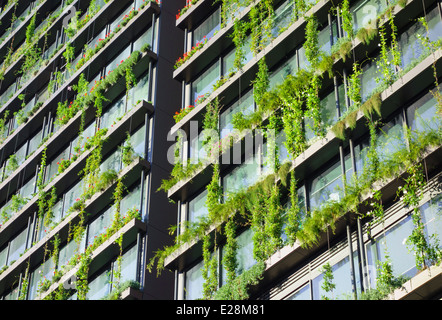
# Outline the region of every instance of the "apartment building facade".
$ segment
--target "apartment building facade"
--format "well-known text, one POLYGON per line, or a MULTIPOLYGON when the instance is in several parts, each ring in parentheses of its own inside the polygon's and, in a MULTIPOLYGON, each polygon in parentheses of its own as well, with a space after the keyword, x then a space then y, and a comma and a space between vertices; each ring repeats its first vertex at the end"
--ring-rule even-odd
POLYGON ((123 1, 94 0, 90 1, 62 0, 23 1, 19 0, 1 3, 1 122, 0 151, 1 155, 0 212, 0 300, 173 299, 173 275, 159 277, 146 271, 146 264, 156 250, 171 242, 166 228, 176 221, 176 208, 165 195, 155 192, 171 169, 162 151, 167 145, 167 129, 173 125, 172 111, 180 101, 180 84, 172 78, 174 60, 182 48, 182 31, 174 27, 175 13, 181 5, 172 1, 127 0, 123 1))
POLYGON ((442 294, 440 261, 442 236, 440 184, 441 152, 440 148, 441 108, 440 88, 442 19, 440 1, 395 1, 373 0, 343 1, 225 1, 189 0, 176 15, 176 27, 184 31, 184 52, 176 60, 173 77, 182 83, 182 100, 170 133, 178 141, 170 153, 175 157, 175 169, 163 186, 169 198, 179 203, 175 243, 157 254, 158 266, 175 272, 175 299, 267 299, 290 300, 351 299, 440 299, 442 294))

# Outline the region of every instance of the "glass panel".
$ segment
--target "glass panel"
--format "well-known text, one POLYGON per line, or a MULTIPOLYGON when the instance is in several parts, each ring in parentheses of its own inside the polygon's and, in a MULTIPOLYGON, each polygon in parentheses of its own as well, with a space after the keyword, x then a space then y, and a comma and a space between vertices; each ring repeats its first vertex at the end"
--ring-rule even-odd
POLYGON ((152 41, 152 29, 150 26, 134 43, 133 47, 133 51, 141 51, 142 47, 147 44, 149 44, 152 49, 151 43, 152 41))
POLYGON ((269 90, 271 90, 277 86, 277 85, 282 83, 288 75, 295 75, 298 69, 297 66, 297 57, 295 52, 288 60, 284 62, 284 64, 270 74, 269 81, 269 90))
POLYGON ((330 25, 328 25, 318 33, 318 43, 320 51, 324 52, 328 55, 331 51, 331 38, 330 40, 331 33, 331 29, 330 25))
MULTIPOLYGON (((425 225, 425 230, 428 236, 434 235, 439 241, 439 243, 442 243, 442 194, 440 194, 420 207, 421 212, 423 221, 425 225)), ((433 239, 429 241, 433 244, 433 239)))
POLYGON ((112 71, 116 69, 123 61, 130 57, 131 52, 131 48, 130 45, 127 47, 118 55, 108 64, 105 70, 105 74, 107 75, 112 71))
POLYGON ((207 157, 206 147, 205 147, 204 143, 206 136, 201 132, 201 133, 191 139, 189 143, 189 157, 190 163, 195 164, 196 164, 200 161, 204 161, 207 157))
POLYGON ((290 160, 289 158, 289 154, 285 143, 286 141, 286 135, 284 131, 283 129, 282 131, 277 134, 276 139, 276 144, 278 155, 280 165, 286 161, 290 160))
POLYGON ((105 159, 100 166, 100 172, 102 173, 106 172, 110 170, 113 170, 118 173, 120 171, 121 167, 121 153, 120 149, 118 149, 105 159))
POLYGON ((80 181, 66 193, 64 199, 64 203, 63 216, 65 216, 65 215, 69 209, 69 208, 73 206, 75 202, 79 201, 80 196, 83 192, 83 181, 80 181))
POLYGON ((89 283, 89 290, 86 296, 88 300, 99 300, 107 295, 110 291, 110 273, 109 269, 98 276, 93 280, 89 283))
POLYGON ((387 250, 391 260, 393 273, 394 276, 405 275, 411 277, 416 273, 415 260, 413 254, 409 252, 406 243, 406 241, 413 229, 413 225, 411 217, 407 217, 392 228, 388 230, 385 234, 378 237, 371 243, 367 244, 368 269, 372 287, 375 287, 376 282, 378 261, 385 261, 385 251, 387 250))
POLYGON ((111 24, 110 28, 110 32, 114 32, 117 28, 121 26, 120 23, 124 20, 126 15, 129 15, 129 13, 134 7, 134 3, 135 2, 131 1, 129 6, 119 15, 115 18, 111 24))
POLYGON ((71 241, 62 248, 60 250, 58 264, 59 269, 64 266, 68 266, 66 265, 68 264, 70 259, 76 254, 80 252, 81 243, 80 245, 75 242, 77 241, 71 241))
POLYGON ((311 300, 310 285, 308 284, 302 288, 286 299, 288 300, 311 300))
POLYGON ((113 126, 117 121, 117 119, 123 117, 125 113, 126 96, 123 96, 118 100, 105 111, 102 116, 101 121, 100 128, 106 128, 111 129, 113 126))
POLYGON ((7 255, 8 248, 6 246, 4 249, 0 251, 0 270, 6 265, 7 255))
MULTIPOLYGON (((322 288, 323 282, 323 273, 317 277, 312 281, 313 295, 313 300, 319 300, 323 298, 321 297, 326 297, 330 299, 345 299, 349 297, 353 291, 352 289, 351 274, 351 267, 348 255, 336 264, 332 266, 332 270, 334 279, 333 282, 337 287, 330 293, 325 292, 322 288)), ((356 265, 355 268, 357 270, 356 265)))
POLYGON ((442 126, 441 119, 437 114, 437 101, 430 92, 407 109, 407 116, 409 124, 412 130, 416 130, 422 132, 426 132, 432 130, 436 130, 442 126))
POLYGON ((294 2, 290 1, 286 1, 285 3, 278 7, 275 11, 275 18, 274 16, 273 21, 272 36, 275 38, 282 32, 280 31, 286 28, 291 24, 293 8, 294 2))
POLYGON ((246 162, 237 167, 230 173, 223 178, 223 186, 225 198, 227 198, 229 193, 234 193, 241 190, 246 188, 252 185, 256 182, 259 177, 260 173, 260 169, 259 165, 256 160, 256 158, 252 156, 250 159, 251 161, 246 162))
POLYGON ((50 181, 53 178, 58 174, 58 168, 61 161, 69 159, 70 147, 70 146, 66 148, 60 153, 60 154, 53 159, 46 170, 46 182, 50 181))
POLYGON ((378 84, 377 79, 381 74, 378 70, 376 64, 375 58, 374 60, 370 60, 367 64, 363 66, 362 70, 362 74, 360 79, 361 83, 361 94, 362 102, 366 101, 371 95, 373 91, 377 86, 378 84))
POLYGON ((312 210, 318 207, 323 203, 329 200, 335 201, 339 201, 340 197, 340 191, 337 190, 337 187, 342 187, 342 173, 340 161, 338 161, 326 170, 324 171, 317 177, 312 180, 309 193, 310 197, 310 209, 312 210))
POLYGON ((35 195, 35 187, 36 181, 35 176, 32 178, 21 188, 19 193, 22 198, 25 198, 29 200, 35 195))
POLYGON ((135 156, 144 157, 145 153, 145 149, 146 141, 145 136, 146 138, 146 128, 147 127, 143 126, 142 127, 132 134, 130 140, 132 145, 134 149, 135 156))
POLYGON ((222 139, 229 135, 234 130, 232 122, 233 117, 236 113, 240 112, 246 116, 254 112, 254 102, 252 89, 243 96, 227 109, 220 115, 220 138, 222 139))
POLYGON ((392 120, 384 126, 382 127, 380 136, 378 138, 378 143, 377 152, 379 156, 380 161, 388 160, 394 153, 401 149, 406 147, 403 129, 403 125, 402 116, 398 115, 392 120))
POLYGON ((25 251, 26 247, 27 233, 28 229, 24 229, 21 233, 16 236, 10 243, 9 255, 8 260, 8 265, 10 265, 19 258, 21 254, 25 251))
MULTIPOLYGON (((306 205, 305 192, 305 186, 301 186, 303 187, 298 188, 297 193, 298 201, 298 205, 300 210, 299 215, 300 226, 302 226, 302 224, 304 220, 307 215, 306 205)), ((287 219, 287 213, 288 211, 291 207, 291 203, 290 199, 285 203, 284 207, 283 220, 286 221, 287 219)), ((284 224, 282 228, 282 233, 281 238, 285 243, 288 239, 287 236, 285 232, 286 226, 286 222, 284 222, 284 224)))
POLYGON ((203 286, 204 280, 202 274, 202 269, 204 264, 203 260, 186 272, 185 277, 185 286, 184 290, 185 294, 185 300, 196 300, 203 297, 203 286))
POLYGON ((228 77, 230 73, 235 71, 234 66, 235 57, 236 49, 234 48, 223 57, 222 62, 222 73, 224 77, 228 77))
POLYGON ((126 212, 132 209, 140 209, 141 199, 141 185, 137 185, 129 194, 125 196, 121 202, 120 206, 120 211, 123 216, 127 213, 126 212))
POLYGON ((218 59, 212 66, 198 77, 192 84, 192 100, 196 106, 201 98, 208 93, 211 92, 213 86, 218 80, 220 76, 219 63, 218 59))
POLYGON ((367 156, 369 149, 369 140, 367 139, 356 145, 354 149, 355 155, 356 170, 359 177, 362 174, 364 167, 367 161, 367 156))
POLYGON ((18 300, 19 294, 19 292, 18 287, 15 287, 10 293, 5 296, 5 300, 18 300))
POLYGON ((86 241, 87 246, 89 246, 93 244, 95 239, 96 238, 100 235, 106 232, 106 229, 110 227, 112 225, 112 221, 114 216, 114 207, 110 207, 97 218, 89 225, 88 230, 87 243, 86 241))
POLYGON ((29 155, 33 153, 38 147, 41 141, 42 130, 41 130, 33 136, 29 141, 28 151, 27 154, 29 155))
POLYGON ((201 25, 196 28, 193 32, 193 46, 202 41, 205 39, 209 40, 214 36, 215 32, 216 32, 220 30, 220 23, 221 19, 220 14, 221 9, 219 7, 218 9, 201 23, 201 25))
POLYGON ((28 291, 28 299, 30 300, 34 300, 37 296, 38 290, 40 286, 41 283, 46 280, 51 280, 53 276, 55 268, 54 264, 53 259, 48 259, 41 265, 32 273, 28 291))
POLYGON ((440 17, 438 8, 434 8, 430 13, 428 13, 426 18, 428 22, 429 33, 428 38, 429 36, 430 41, 439 41, 442 36, 442 21, 440 17))
POLYGON ((149 73, 148 71, 145 75, 138 79, 137 78, 137 83, 135 87, 130 90, 128 99, 129 109, 130 109, 139 102, 143 100, 148 101, 149 99, 149 73))
POLYGON ((89 43, 88 47, 91 49, 92 49, 98 46, 98 44, 106 38, 106 30, 104 27, 89 43))
MULTIPOLYGON (((236 270, 236 274, 240 275, 251 268, 256 262, 253 256, 253 232, 251 229, 247 229, 247 230, 241 233, 236 239, 238 247, 236 257, 238 264, 236 270)), ((223 286, 227 277, 225 268, 223 266, 222 271, 222 282, 223 286)))
POLYGON ((192 200, 189 202, 188 207, 188 221, 193 222, 197 222, 199 217, 202 217, 208 214, 208 210, 206 206, 206 201, 208 192, 206 188, 205 190, 198 195, 192 200))
POLYGON ((385 0, 361 0, 351 6, 350 11, 353 16, 353 30, 356 31, 362 27, 367 27, 372 19, 376 19, 377 16, 386 8, 386 4, 385 0))
MULTIPOLYGON (((322 123, 325 128, 329 127, 335 123, 338 119, 337 114, 335 92, 333 91, 320 101, 321 119, 322 123)), ((314 132, 314 124, 313 119, 309 118, 305 118, 305 124, 306 137, 307 141, 310 140, 316 136, 314 132)))
POLYGON ((122 256, 121 271, 121 283, 123 283, 130 280, 135 281, 137 280, 137 273, 136 275, 138 260, 137 262, 138 256, 138 249, 137 244, 130 249, 122 256))

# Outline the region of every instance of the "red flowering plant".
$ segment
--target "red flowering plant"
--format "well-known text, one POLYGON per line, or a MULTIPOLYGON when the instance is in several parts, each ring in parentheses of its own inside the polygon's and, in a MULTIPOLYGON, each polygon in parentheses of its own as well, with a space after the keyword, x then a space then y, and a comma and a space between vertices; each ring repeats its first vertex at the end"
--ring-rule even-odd
POLYGON ((186 5, 181 9, 180 9, 176 15, 176 20, 177 20, 186 12, 187 12, 190 7, 198 2, 198 0, 186 0, 186 5))
POLYGON ((177 123, 183 119, 188 113, 194 109, 194 106, 192 105, 190 105, 184 108, 179 111, 175 112, 175 113, 174 117, 173 117, 176 122, 177 123))
POLYGON ((191 58, 194 54, 200 50, 210 39, 207 39, 205 35, 203 39, 203 40, 199 42, 194 46, 193 46, 191 50, 185 53, 184 53, 183 57, 180 57, 176 62, 174 66, 174 70, 178 68, 191 58))

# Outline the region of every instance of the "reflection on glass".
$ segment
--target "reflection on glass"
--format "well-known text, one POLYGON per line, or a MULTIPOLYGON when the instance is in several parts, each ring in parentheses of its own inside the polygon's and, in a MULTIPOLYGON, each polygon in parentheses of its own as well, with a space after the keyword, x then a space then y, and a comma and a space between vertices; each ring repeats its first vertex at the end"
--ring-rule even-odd
POLYGON ((203 297, 203 286, 204 280, 202 274, 202 269, 204 265, 204 261, 201 261, 185 273, 185 300, 194 300, 199 299, 203 297))

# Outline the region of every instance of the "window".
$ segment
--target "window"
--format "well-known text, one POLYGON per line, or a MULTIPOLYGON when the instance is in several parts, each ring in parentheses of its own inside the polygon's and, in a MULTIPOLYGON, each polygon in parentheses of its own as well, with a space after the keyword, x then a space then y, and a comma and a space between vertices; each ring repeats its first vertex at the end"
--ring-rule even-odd
POLYGON ((410 216, 409 216, 397 224, 378 237, 373 241, 367 245, 368 268, 371 285, 374 289, 376 282, 378 261, 385 261, 385 253, 388 252, 392 265, 393 275, 396 277, 400 275, 412 276, 416 273, 415 260, 413 254, 409 253, 406 243, 406 241, 413 229, 413 223, 410 216))
POLYGON ((53 276, 55 268, 54 264, 53 259, 48 259, 37 268, 31 275, 29 287, 28 292, 28 300, 34 300, 37 296, 40 283, 46 280, 51 280, 53 276))
POLYGON ((27 241, 28 229, 25 229, 19 233, 10 243, 9 253, 8 260, 8 265, 11 265, 13 261, 16 261, 25 250, 27 248, 26 243, 27 241))
POLYGON ((121 268, 121 277, 120 282, 123 283, 130 280, 135 281, 137 280, 137 276, 138 254, 138 249, 137 245, 134 245, 134 246, 125 252, 122 257, 121 268))
POLYGON ((204 265, 204 261, 201 261, 185 273, 185 288, 184 288, 186 300, 196 300, 203 297, 203 286, 204 280, 202 274, 202 270, 204 265))
POLYGON ((131 54, 131 47, 129 43, 129 46, 128 46, 124 49, 107 65, 105 69, 105 74, 107 75, 118 67, 122 62, 123 61, 129 58, 131 54))
POLYGON ((204 161, 207 157, 207 155, 206 148, 211 146, 207 145, 209 146, 206 147, 204 144, 205 139, 206 141, 206 135, 202 132, 200 132, 197 136, 193 137, 189 142, 189 157, 190 163, 195 164, 196 164, 200 161, 204 161))
POLYGON ((123 117, 126 111, 126 96, 124 95, 119 99, 114 102, 103 114, 101 119, 100 128, 106 128, 111 129, 111 128, 118 120, 118 118, 123 117))
POLYGON ((198 43, 206 39, 208 40, 213 37, 216 32, 220 30, 221 24, 221 15, 220 17, 221 9, 219 8, 201 23, 193 32, 193 41, 192 45, 194 46, 198 43))
POLYGON ((382 12, 383 12, 386 7, 386 0, 362 0, 355 3, 352 7, 351 5, 350 11, 353 16, 353 29, 355 32, 361 28, 369 26, 370 21, 374 20, 382 12))
MULTIPOLYGON (((236 274, 240 275, 251 268, 256 262, 253 256, 253 232, 251 229, 247 229, 247 230, 241 233, 236 239, 238 247, 237 250, 236 257, 238 264, 236 270, 236 274)), ((222 271, 222 285, 226 284, 226 277, 227 279, 226 271, 223 266, 222 271)))
MULTIPOLYGON (((320 101, 321 119, 322 125, 326 128, 332 126, 336 122, 338 117, 335 94, 335 91, 332 91, 324 98, 320 101)), ((314 123, 312 118, 306 118, 305 121, 306 127, 305 125, 306 131, 306 140, 310 140, 316 136, 314 132, 314 123)))
POLYGON ((428 237, 433 235, 437 238, 441 244, 442 242, 442 194, 440 194, 435 197, 420 207, 421 212, 423 221, 425 225, 425 231, 428 237))
POLYGON ((223 178, 223 183, 224 195, 226 199, 229 193, 235 193, 248 187, 254 184, 257 180, 260 174, 260 167, 256 157, 252 155, 245 162, 234 169, 228 174, 223 178))
POLYGON ((377 151, 379 158, 380 162, 387 160, 393 156, 395 152, 399 151, 401 149, 406 147, 405 141, 402 115, 398 115, 389 122, 381 128, 380 134, 378 138, 377 147, 377 151))
POLYGON ((150 26, 144 33, 140 35, 136 41, 134 43, 133 47, 133 51, 141 51, 142 47, 146 44, 149 44, 152 49, 152 29, 150 26))
POLYGON ((216 60, 216 62, 200 75, 196 80, 192 82, 192 100, 195 105, 198 104, 198 100, 203 96, 211 91, 214 84, 219 80, 220 76, 219 60, 216 60))
POLYGON ((293 294, 289 297, 288 296, 287 300, 311 300, 311 293, 310 284, 305 285, 305 286, 298 290, 293 294))
POLYGON ((362 73, 360 77, 361 85, 361 94, 362 102, 365 102, 371 95, 374 90, 378 84, 377 78, 382 75, 378 69, 376 63, 378 59, 372 59, 366 64, 362 68, 362 73))
POLYGON ((116 172, 117 174, 120 170, 122 165, 121 160, 121 153, 120 149, 116 149, 115 151, 104 160, 100 166, 100 172, 103 173, 112 170, 116 172))
POLYGON ((149 69, 145 74, 138 79, 137 80, 136 86, 130 89, 129 93, 128 102, 129 108, 136 105, 139 102, 145 100, 145 101, 149 101, 150 97, 149 86, 149 69))
MULTIPOLYGON (((321 274, 312 280, 313 298, 315 300, 321 300, 322 297, 325 296, 331 299, 344 299, 349 297, 353 291, 351 278, 351 266, 349 256, 347 256, 332 266, 332 270, 334 278, 333 282, 337 287, 330 293, 325 292, 322 288, 323 281, 323 274, 321 274)), ((356 253, 354 253, 353 258, 355 266, 355 270, 357 270, 358 261, 356 253)), ((358 287, 359 280, 359 276, 356 271, 356 287, 358 287)))
POLYGON ((234 129, 232 122, 233 116, 237 113, 241 112, 245 116, 250 114, 254 112, 254 102, 252 90, 251 90, 244 94, 241 98, 235 102, 227 109, 221 113, 219 123, 220 121, 220 138, 222 139, 229 135, 234 129))
POLYGON ((335 201, 339 201, 340 197, 340 190, 338 190, 338 186, 342 188, 343 181, 342 180, 342 175, 341 162, 337 161, 311 181, 310 186, 309 192, 310 206, 310 210, 320 207, 321 204, 329 200, 335 201))
POLYGON ((101 233, 106 233, 106 229, 110 227, 112 224, 115 210, 114 205, 106 210, 101 214, 89 225, 88 229, 87 242, 87 246, 89 246, 93 244, 96 237, 97 238, 101 233))
POLYGON ((119 27, 120 27, 121 22, 124 20, 126 15, 129 15, 129 13, 134 7, 134 3, 135 2, 131 1, 129 6, 125 7, 127 8, 123 10, 122 13, 116 16, 113 21, 110 25, 110 29, 109 33, 113 32, 114 31, 119 27))
POLYGON ((99 275, 93 280, 89 283, 89 291, 88 291, 86 296, 88 300, 99 300, 109 294, 110 290, 111 273, 110 270, 106 270, 99 275))
POLYGON ((140 209, 141 199, 141 186, 139 183, 137 186, 130 191, 130 193, 123 198, 120 205, 120 211, 123 216, 130 210, 133 209, 140 209))
POLYGON ((279 68, 272 72, 271 73, 269 77, 269 91, 275 88, 277 85, 282 83, 288 75, 295 75, 298 70, 297 61, 297 55, 295 52, 291 57, 284 62, 279 68))
POLYGON ((198 218, 206 216, 208 214, 208 210, 206 206, 206 201, 208 192, 207 189, 205 189, 193 199, 189 201, 188 208, 188 221, 191 222, 197 222, 198 218))
POLYGON ((432 93, 428 93, 423 97, 413 104, 407 109, 407 116, 409 125, 411 129, 417 131, 424 132, 432 130, 436 130, 441 127, 442 123, 440 118, 437 114, 437 102, 432 93))

